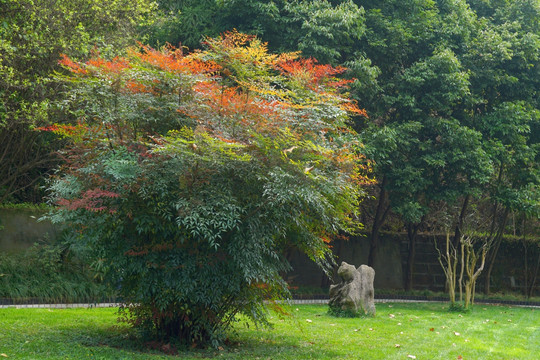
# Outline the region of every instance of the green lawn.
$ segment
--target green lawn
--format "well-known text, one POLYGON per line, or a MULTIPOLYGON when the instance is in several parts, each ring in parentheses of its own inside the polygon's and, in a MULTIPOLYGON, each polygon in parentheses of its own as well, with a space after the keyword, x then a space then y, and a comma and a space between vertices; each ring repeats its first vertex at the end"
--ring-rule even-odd
MULTIPOLYGON (((398 303, 388 304, 378 303, 376 318, 339 319, 326 315, 326 305, 304 305, 291 308, 294 317, 282 318, 274 314, 271 319, 275 328, 268 330, 258 330, 246 327, 243 322, 238 322, 236 334, 231 335, 231 344, 223 350, 199 350, 189 353, 182 352, 177 356, 183 359, 215 358, 222 359, 412 359, 476 359, 538 359, 540 355, 540 309, 477 305, 472 312, 464 314, 446 312, 446 303, 398 303)), ((116 322, 115 309, 11 309, 0 309, 0 359, 171 359, 176 357, 139 349, 125 326, 116 322)))

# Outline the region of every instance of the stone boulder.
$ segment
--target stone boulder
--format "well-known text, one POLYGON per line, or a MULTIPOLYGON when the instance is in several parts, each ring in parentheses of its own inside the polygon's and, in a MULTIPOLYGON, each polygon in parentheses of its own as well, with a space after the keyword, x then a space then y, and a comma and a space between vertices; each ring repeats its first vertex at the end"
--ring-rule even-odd
POLYGON ((362 265, 357 268, 343 261, 338 269, 338 274, 342 280, 339 284, 330 286, 330 299, 329 304, 331 312, 337 315, 341 314, 350 316, 367 315, 374 316, 376 311, 374 301, 374 281, 375 273, 374 269, 366 265, 362 265))

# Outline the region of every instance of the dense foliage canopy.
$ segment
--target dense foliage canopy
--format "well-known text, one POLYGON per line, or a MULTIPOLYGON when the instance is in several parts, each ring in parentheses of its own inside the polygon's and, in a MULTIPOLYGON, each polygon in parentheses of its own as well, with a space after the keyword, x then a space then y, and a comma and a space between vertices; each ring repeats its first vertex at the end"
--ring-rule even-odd
POLYGON ((0 202, 42 202, 44 180, 59 163, 54 151, 64 145, 56 138, 32 130, 36 127, 44 126, 53 122, 67 122, 75 120, 57 106, 61 85, 51 78, 53 71, 61 69, 58 63, 60 52, 76 56, 87 56, 96 45, 102 50, 121 47, 132 44, 137 27, 144 22, 152 7, 146 0, 121 1, 69 0, 2 0, 0 5, 0 202))

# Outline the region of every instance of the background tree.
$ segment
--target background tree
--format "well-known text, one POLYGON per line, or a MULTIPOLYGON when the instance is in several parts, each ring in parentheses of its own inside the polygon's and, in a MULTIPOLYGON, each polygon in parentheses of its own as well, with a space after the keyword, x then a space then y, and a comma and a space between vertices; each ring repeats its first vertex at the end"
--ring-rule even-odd
POLYGON ((73 121, 71 117, 54 105, 60 91, 60 85, 49 77, 52 73, 61 69, 58 64, 61 52, 76 56, 87 55, 97 44, 105 53, 109 46, 122 47, 132 42, 137 24, 142 23, 152 8, 149 2, 143 0, 129 1, 101 1, 85 0, 63 1, 38 0, 34 1, 4 0, 0 2, 0 202, 10 201, 21 202, 40 202, 43 194, 41 188, 47 175, 59 160, 51 153, 62 146, 55 137, 32 130, 52 122, 73 121))

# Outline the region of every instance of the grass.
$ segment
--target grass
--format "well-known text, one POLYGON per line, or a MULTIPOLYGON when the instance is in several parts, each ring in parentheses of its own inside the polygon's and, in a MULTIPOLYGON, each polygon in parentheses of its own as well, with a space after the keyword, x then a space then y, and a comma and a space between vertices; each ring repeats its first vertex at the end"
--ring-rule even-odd
POLYGON ((378 303, 377 316, 373 318, 335 318, 327 315, 327 305, 299 305, 290 309, 294 316, 282 318, 272 313, 273 329, 259 330, 246 327, 242 321, 238 321, 235 334, 230 335, 231 344, 222 350, 199 350, 188 352, 181 352, 176 356, 170 356, 141 348, 125 326, 117 323, 115 309, 0 309, 0 360, 5 355, 10 359, 187 359, 215 358, 222 359, 410 359, 409 354, 417 359, 537 359, 540 346, 540 309, 477 305, 472 312, 462 314, 447 312, 447 304, 437 303, 378 303))

